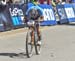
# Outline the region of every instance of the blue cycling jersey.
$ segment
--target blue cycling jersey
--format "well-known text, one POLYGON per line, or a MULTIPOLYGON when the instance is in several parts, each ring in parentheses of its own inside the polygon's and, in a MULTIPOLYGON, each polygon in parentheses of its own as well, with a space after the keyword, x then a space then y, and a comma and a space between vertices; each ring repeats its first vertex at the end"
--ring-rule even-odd
POLYGON ((28 16, 29 11, 33 9, 38 9, 39 12, 42 17, 43 15, 43 9, 37 5, 35 6, 33 6, 29 8, 28 9, 26 13, 27 17, 28 16))

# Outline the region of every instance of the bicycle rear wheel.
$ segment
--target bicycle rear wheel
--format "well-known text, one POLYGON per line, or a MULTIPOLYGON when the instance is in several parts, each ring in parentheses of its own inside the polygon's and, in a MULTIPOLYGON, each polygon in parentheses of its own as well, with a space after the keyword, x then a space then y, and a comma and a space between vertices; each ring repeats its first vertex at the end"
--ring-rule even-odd
POLYGON ((38 37, 37 32, 34 32, 34 42, 36 54, 39 55, 41 50, 41 45, 39 45, 37 44, 38 40, 38 37))
POLYGON ((31 42, 31 35, 29 31, 26 36, 26 53, 28 58, 30 58, 32 56, 33 46, 31 42))

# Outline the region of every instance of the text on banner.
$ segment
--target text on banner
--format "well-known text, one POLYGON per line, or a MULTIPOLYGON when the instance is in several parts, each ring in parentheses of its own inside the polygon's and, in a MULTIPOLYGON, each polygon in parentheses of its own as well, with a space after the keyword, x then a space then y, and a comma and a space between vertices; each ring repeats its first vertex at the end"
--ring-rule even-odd
POLYGON ((53 12, 52 9, 43 9, 44 19, 44 21, 49 21, 47 20, 51 21, 49 20, 55 20, 55 17, 53 12))

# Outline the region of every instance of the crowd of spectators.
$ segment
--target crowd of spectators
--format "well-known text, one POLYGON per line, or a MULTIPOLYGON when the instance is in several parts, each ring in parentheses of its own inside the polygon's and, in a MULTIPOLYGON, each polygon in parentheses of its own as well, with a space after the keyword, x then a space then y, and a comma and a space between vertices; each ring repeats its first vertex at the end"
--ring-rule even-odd
MULTIPOLYGON (((45 4, 43 3, 48 4, 52 4, 54 7, 56 4, 63 3, 75 3, 75 0, 36 0, 39 1, 40 4, 45 4)), ((11 3, 15 4, 26 3, 36 1, 34 0, 0 0, 0 3, 2 1, 4 3, 11 4, 11 3)))
MULTIPOLYGON (((65 3, 75 3, 75 0, 36 0, 38 2, 38 4, 48 4, 48 5, 51 4, 53 7, 56 7, 57 4, 65 4, 65 3)), ((4 6, 2 7, 2 3, 4 5, 8 4, 9 5, 9 4, 26 4, 30 2, 37 4, 37 3, 35 3, 35 0, 0 0, 0 10, 2 10, 4 6), (2 8, 2 9, 1 9, 2 8)))

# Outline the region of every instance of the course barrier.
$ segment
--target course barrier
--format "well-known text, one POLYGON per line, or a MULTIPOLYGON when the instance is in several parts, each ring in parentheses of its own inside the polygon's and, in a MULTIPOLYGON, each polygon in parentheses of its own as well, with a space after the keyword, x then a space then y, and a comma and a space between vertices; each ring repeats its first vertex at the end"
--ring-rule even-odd
POLYGON ((75 22, 75 4, 64 4, 60 5, 57 5, 56 9, 57 7, 58 16, 59 14, 59 19, 61 24, 64 23, 75 22))
POLYGON ((41 24, 42 25, 46 25, 44 26, 51 25, 56 25, 57 24, 55 14, 54 16, 54 12, 52 6, 50 5, 42 4, 44 5, 40 4, 39 6, 44 9, 43 10, 44 19, 41 24))
MULTIPOLYGON (((11 30, 11 29, 25 27, 24 18, 25 14, 27 9, 33 6, 33 4, 31 3, 26 4, 28 5, 24 4, 21 5, 17 4, 12 4, 9 6, 8 4, 5 10, 0 12, 0 31, 11 30)), ((75 4, 63 4, 61 5, 57 5, 56 7, 59 18, 59 20, 61 24, 64 23, 75 22, 75 4)), ((57 20, 52 6, 50 5, 44 4, 40 4, 39 7, 41 7, 43 10, 44 20, 42 21, 40 21, 41 26, 44 25, 45 26, 52 25, 56 25, 57 24, 57 20)))
POLYGON ((10 15, 13 27, 16 28, 22 27, 24 24, 24 16, 22 8, 22 5, 14 4, 16 5, 10 5, 9 8, 10 15))

